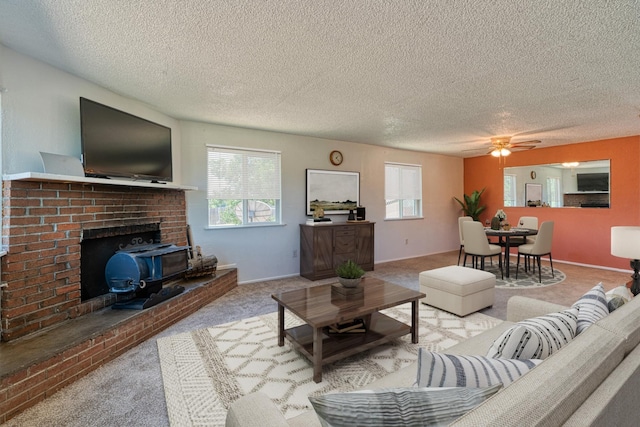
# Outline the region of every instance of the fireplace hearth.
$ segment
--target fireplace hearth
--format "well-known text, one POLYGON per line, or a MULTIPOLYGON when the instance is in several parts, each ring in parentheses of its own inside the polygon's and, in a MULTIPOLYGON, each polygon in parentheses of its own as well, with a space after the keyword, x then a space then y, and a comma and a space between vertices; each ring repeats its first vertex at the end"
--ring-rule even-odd
POLYGON ((151 187, 59 181, 36 177, 3 181, 3 217, 2 242, 7 254, 2 259, 2 282, 8 283, 2 293, 1 329, 2 341, 10 341, 96 311, 115 303, 117 298, 109 290, 104 277, 104 268, 109 258, 119 249, 131 243, 132 238, 141 242, 187 244, 187 228, 185 190, 167 187, 151 187), (102 238, 113 241, 111 248, 94 251, 87 247, 102 238), (94 276, 86 276, 92 269, 94 276))

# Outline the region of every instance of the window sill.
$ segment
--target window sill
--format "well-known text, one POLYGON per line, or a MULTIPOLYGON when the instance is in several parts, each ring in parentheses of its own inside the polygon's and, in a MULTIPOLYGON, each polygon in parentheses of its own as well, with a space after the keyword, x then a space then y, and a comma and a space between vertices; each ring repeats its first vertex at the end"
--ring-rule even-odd
POLYGON ((239 225, 235 225, 213 226, 205 226, 205 230, 209 230, 230 229, 249 229, 254 228, 273 227, 277 227, 286 226, 286 223, 270 223, 268 224, 261 224, 239 225))
POLYGON ((414 217, 396 218, 385 218, 384 221, 396 221, 415 220, 422 220, 425 218, 422 216, 418 216, 420 217, 414 217))

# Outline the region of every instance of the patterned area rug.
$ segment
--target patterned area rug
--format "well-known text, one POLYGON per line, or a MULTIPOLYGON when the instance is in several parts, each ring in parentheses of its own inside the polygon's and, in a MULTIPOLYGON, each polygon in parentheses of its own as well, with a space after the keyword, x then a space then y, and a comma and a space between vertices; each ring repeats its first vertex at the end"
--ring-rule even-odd
POLYGON ((500 271, 496 262, 493 266, 489 266, 485 265, 485 270, 496 275, 496 287, 501 288, 511 288, 518 289, 527 288, 544 287, 557 284, 565 280, 566 276, 563 272, 557 269, 553 268, 553 277, 550 267, 543 265, 541 269, 542 275, 542 282, 539 281, 538 271, 537 266, 534 274, 531 270, 525 272, 521 264, 518 274, 518 279, 516 279, 516 265, 512 262, 510 266, 510 278, 505 277, 500 280, 500 271))
MULTIPOLYGON (((432 351, 441 351, 500 323, 500 320, 478 313, 463 318, 420 304, 420 344, 411 344, 409 335, 389 343, 323 367, 323 380, 318 385, 312 381, 313 371, 311 362, 291 348, 286 340, 284 348, 277 345, 277 314, 273 313, 159 339, 158 346, 169 418, 172 426, 223 426, 228 405, 243 395, 260 391, 272 398, 287 419, 312 408, 306 396, 359 388, 382 376, 406 366, 416 360, 418 346, 422 346, 432 351)), ((410 324, 411 307, 410 303, 383 311, 386 315, 410 324)), ((285 318, 286 328, 301 324, 300 320, 287 312, 285 318)))

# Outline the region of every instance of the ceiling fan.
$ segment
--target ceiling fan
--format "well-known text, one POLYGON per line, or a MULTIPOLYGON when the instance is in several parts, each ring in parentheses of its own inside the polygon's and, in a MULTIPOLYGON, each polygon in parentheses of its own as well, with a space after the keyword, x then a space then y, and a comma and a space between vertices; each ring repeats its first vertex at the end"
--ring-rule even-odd
POLYGON ((491 149, 486 153, 496 157, 503 157, 507 156, 511 154, 511 150, 532 149, 536 147, 535 143, 538 144, 542 141, 538 140, 531 140, 519 142, 511 142, 511 136, 503 136, 501 137, 494 137, 490 138, 491 142, 491 149))

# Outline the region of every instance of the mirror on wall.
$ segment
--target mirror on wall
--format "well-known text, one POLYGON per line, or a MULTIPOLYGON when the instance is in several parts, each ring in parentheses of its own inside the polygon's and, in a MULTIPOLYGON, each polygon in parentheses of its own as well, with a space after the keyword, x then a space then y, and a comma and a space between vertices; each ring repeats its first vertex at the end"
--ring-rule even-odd
POLYGON ((596 161, 574 162, 525 166, 504 168, 504 206, 557 207, 609 208, 610 202, 610 160, 598 160, 596 161))

